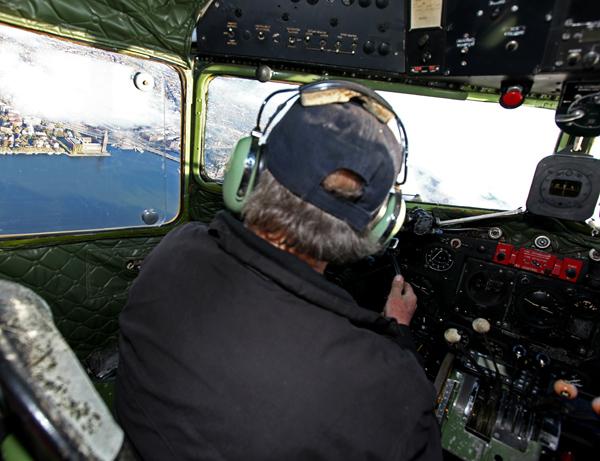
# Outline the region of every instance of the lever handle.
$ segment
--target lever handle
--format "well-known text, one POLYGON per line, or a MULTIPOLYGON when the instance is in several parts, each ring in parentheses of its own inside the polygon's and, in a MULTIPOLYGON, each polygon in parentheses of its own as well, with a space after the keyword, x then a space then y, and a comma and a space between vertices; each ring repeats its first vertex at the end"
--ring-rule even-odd
POLYGON ((578 392, 577 387, 573 384, 564 380, 560 379, 555 382, 553 387, 555 393, 560 396, 566 398, 570 400, 577 398, 578 392))
POLYGON ((472 323, 472 327, 475 332, 481 334, 485 334, 489 332, 491 328, 490 322, 486 319, 482 318, 476 318, 472 323))
POLYGON ((558 123, 566 123, 573 122, 582 118, 585 117, 586 114, 583 110, 579 109, 575 109, 577 110, 570 112, 565 113, 567 114, 557 115, 555 117, 555 121, 558 123))
POLYGON ((592 408, 595 414, 596 413, 599 417, 600 415, 600 397, 597 397, 592 400, 592 408))
POLYGON ((456 328, 448 328, 444 333, 444 337, 446 341, 450 344, 455 344, 460 342, 462 337, 456 328))

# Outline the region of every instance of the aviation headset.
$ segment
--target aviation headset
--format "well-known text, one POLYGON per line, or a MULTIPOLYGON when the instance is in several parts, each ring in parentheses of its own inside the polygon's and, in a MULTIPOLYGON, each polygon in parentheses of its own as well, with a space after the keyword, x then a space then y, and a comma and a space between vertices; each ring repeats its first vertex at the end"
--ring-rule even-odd
POLYGON ((404 171, 402 181, 399 173, 393 186, 377 212, 372 222, 368 238, 385 246, 400 229, 406 214, 406 206, 402 196, 400 186, 405 183, 407 175, 408 140, 403 123, 389 104, 373 90, 353 82, 337 81, 336 80, 306 84, 296 88, 275 91, 263 101, 257 117, 256 127, 252 131, 250 135, 239 140, 231 156, 224 176, 223 189, 223 196, 226 207, 234 213, 240 213, 247 199, 251 193, 264 166, 265 149, 260 149, 265 143, 263 139, 271 124, 293 100, 299 99, 303 107, 341 103, 360 102, 362 107, 374 116, 381 122, 386 124, 394 118, 397 126, 397 136, 402 147, 403 159, 400 163, 404 171), (293 93, 275 111, 269 119, 265 128, 261 130, 261 120, 263 111, 272 97, 284 93, 293 93))

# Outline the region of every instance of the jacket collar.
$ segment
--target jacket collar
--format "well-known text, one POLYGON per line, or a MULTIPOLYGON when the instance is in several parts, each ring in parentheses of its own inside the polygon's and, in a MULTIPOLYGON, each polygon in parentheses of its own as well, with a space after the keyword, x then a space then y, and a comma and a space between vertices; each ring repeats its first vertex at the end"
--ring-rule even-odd
POLYGON ((295 256, 279 249, 262 239, 246 228, 244 224, 227 212, 219 212, 209 227, 209 232, 217 241, 221 248, 247 266, 262 274, 287 290, 313 304, 347 318, 353 323, 385 333, 395 327, 391 319, 383 317, 377 313, 359 306, 347 291, 329 281, 306 263, 295 256))

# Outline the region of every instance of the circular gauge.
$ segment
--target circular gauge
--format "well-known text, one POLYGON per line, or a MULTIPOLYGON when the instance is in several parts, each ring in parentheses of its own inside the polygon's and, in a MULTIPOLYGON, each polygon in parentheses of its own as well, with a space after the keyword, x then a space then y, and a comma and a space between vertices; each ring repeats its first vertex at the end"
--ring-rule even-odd
POLYGON ((533 289, 524 293, 520 298, 518 302, 518 312, 523 319, 528 323, 533 326, 541 328, 552 327, 556 325, 561 319, 564 308, 563 304, 557 296, 541 288, 539 289, 533 289))
POLYGON ((589 299, 584 298, 579 300, 575 301, 574 306, 578 313, 587 317, 594 316, 598 314, 600 310, 600 308, 597 303, 589 299))
POLYGON ((444 248, 440 247, 434 247, 427 250, 425 254, 425 265, 429 268, 433 270, 441 272, 449 270, 453 266, 454 262, 454 256, 452 252, 444 248))
POLYGON ((501 306, 506 300, 510 293, 510 279, 506 276, 510 274, 499 271, 481 269, 473 272, 469 272, 465 279, 463 286, 468 297, 478 308, 487 308, 501 306))

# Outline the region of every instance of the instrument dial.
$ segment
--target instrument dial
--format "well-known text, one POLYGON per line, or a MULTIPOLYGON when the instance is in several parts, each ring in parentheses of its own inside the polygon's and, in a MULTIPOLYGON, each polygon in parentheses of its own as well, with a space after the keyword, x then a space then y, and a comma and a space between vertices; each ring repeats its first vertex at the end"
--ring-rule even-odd
POLYGON ((533 289, 522 296, 520 300, 520 314, 530 325, 544 328, 556 325, 560 320, 564 311, 564 305, 556 295, 542 289, 533 289))
POLYGON ((448 271, 454 264, 455 259, 453 253, 445 248, 439 247, 434 247, 427 250, 425 254, 425 266, 433 270, 441 272, 448 271))

